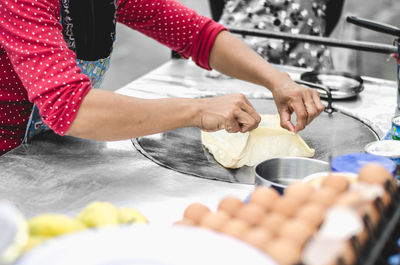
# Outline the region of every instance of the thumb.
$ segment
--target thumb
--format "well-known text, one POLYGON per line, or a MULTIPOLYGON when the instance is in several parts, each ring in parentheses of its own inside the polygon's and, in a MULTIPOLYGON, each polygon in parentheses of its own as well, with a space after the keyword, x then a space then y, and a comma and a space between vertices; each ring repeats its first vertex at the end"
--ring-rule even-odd
POLYGON ((280 123, 282 127, 288 130, 293 132, 295 131, 295 127, 293 123, 291 121, 291 115, 289 111, 287 110, 283 110, 281 111, 280 112, 280 123))

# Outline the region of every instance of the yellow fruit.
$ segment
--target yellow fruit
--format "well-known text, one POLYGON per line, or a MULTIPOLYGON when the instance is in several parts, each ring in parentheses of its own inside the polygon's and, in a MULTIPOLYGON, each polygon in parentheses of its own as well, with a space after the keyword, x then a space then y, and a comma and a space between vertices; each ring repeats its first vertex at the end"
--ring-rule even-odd
POLYGON ((30 235, 37 236, 51 237, 72 232, 81 230, 85 228, 83 224, 76 220, 67 216, 59 214, 45 214, 33 218, 28 221, 28 224, 30 235))
POLYGON ((77 215, 77 219, 84 224, 89 227, 96 227, 114 225, 118 224, 119 218, 118 209, 113 205, 109 203, 105 202, 93 202, 77 215))
POLYGON ((41 236, 30 236, 26 244, 23 249, 23 253, 28 251, 33 248, 37 246, 46 240, 50 238, 49 237, 41 236))
POLYGON ((119 216, 119 222, 123 224, 136 223, 140 223, 147 224, 148 222, 147 218, 141 213, 137 210, 132 208, 121 208, 118 210, 119 216))

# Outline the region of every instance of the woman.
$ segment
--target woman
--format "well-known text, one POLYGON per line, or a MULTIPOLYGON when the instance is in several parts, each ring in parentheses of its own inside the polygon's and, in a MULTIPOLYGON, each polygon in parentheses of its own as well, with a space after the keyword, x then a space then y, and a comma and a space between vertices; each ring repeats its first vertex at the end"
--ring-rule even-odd
MULTIPOLYGON (((220 21, 220 23, 229 27, 240 27, 250 29, 258 29, 273 32, 282 32, 292 34, 299 34, 315 36, 329 36, 340 16, 343 0, 262 0, 227 0, 220 21)), ((271 39, 247 36, 242 38, 246 44, 258 53, 265 59, 271 62, 278 64, 290 65, 298 67, 309 68, 316 70, 331 70, 333 66, 330 50, 326 46, 315 44, 289 41, 284 39, 271 39)))
POLYGON ((175 98, 150 100, 124 96, 107 91, 97 89, 107 68, 115 33, 115 25, 117 21, 141 32, 168 46, 186 58, 191 57, 200 67, 217 70, 228 75, 264 86, 272 91, 281 119, 281 126, 295 132, 301 130, 324 109, 317 92, 295 84, 287 75, 274 68, 226 30, 223 26, 201 15, 173 0, 8 0, 0 2, 0 155, 18 146, 23 140, 33 136, 45 123, 57 134, 97 140, 115 140, 126 139, 188 126, 195 126, 207 131, 224 129, 230 132, 246 132, 257 127, 260 117, 246 98, 240 94, 202 99, 175 98), (296 126, 290 122, 290 116, 295 111, 297 118, 296 126))

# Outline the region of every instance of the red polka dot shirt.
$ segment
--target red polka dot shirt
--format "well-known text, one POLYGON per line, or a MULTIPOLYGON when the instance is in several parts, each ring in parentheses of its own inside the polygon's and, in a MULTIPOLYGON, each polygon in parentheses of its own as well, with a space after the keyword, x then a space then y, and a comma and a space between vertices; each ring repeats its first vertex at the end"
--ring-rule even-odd
MULTIPOLYGON (((76 62, 76 54, 68 48, 62 34, 62 27, 60 23, 60 13, 59 0, 5 0, 0 2, 0 155, 18 146, 23 139, 33 102, 38 107, 44 122, 57 134, 64 135, 74 118, 84 97, 91 87, 89 78, 82 73, 76 62)), ((201 67, 210 69, 208 62, 209 53, 216 36, 224 27, 208 18, 198 15, 192 10, 173 0, 129 0, 122 5, 125 0, 119 0, 120 7, 117 16, 119 22, 141 32, 178 52, 185 58, 191 57, 201 67)))

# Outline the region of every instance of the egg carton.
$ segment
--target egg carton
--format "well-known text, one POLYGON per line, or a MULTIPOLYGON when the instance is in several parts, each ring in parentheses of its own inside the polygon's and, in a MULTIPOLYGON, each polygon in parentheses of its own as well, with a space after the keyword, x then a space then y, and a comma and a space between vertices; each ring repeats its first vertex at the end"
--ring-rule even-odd
MULTIPOLYGON (((384 210, 380 202, 376 201, 377 206, 381 213, 382 218, 377 229, 370 229, 370 238, 364 247, 357 246, 357 240, 352 240, 352 245, 355 251, 357 258, 357 265, 381 265, 388 264, 388 258, 399 250, 397 244, 397 240, 400 236, 400 190, 398 186, 397 190, 392 190, 392 202, 390 206, 387 210, 384 210)), ((364 218, 363 220, 367 227, 371 227, 368 220, 364 218)))

